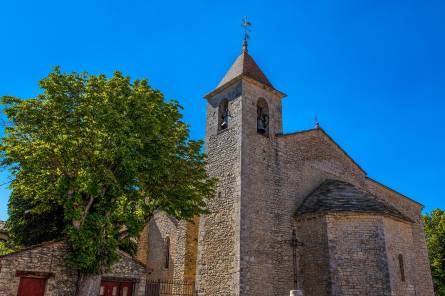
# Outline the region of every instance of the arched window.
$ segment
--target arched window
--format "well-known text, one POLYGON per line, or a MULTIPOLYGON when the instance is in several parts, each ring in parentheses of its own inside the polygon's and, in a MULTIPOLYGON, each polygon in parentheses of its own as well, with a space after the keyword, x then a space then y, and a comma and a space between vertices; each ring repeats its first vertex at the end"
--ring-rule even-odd
POLYGON ((404 262, 403 255, 401 254, 399 254, 398 257, 400 271, 401 281, 404 282, 405 280, 405 275, 404 262))
POLYGON ((268 135, 269 133, 269 112, 268 105, 265 99, 263 98, 259 98, 257 104, 257 132, 261 134, 268 135))
POLYGON ((229 119, 229 118, 228 99, 223 99, 220 103, 218 111, 218 130, 223 130, 227 128, 228 127, 229 119))
POLYGON ((168 237, 166 237, 165 242, 165 247, 164 245, 165 251, 164 249, 165 255, 165 259, 164 266, 167 270, 169 268, 170 258, 170 238, 168 237))

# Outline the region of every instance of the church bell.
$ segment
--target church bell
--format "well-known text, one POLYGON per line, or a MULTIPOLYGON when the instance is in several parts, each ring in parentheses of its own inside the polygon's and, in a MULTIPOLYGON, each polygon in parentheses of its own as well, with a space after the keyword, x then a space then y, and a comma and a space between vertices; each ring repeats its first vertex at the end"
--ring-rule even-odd
POLYGON ((258 118, 257 121, 257 129, 258 133, 263 134, 266 132, 266 128, 264 124, 264 121, 260 118, 258 118))

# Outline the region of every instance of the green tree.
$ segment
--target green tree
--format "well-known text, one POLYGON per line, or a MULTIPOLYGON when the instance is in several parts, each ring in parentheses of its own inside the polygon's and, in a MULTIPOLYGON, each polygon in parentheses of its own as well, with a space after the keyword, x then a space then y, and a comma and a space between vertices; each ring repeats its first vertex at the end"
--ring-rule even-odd
POLYGON ((0 241, 0 256, 8 254, 12 252, 13 252, 13 250, 6 242, 0 241))
POLYGON ((14 190, 9 198, 8 211, 9 216, 7 226, 11 241, 18 246, 29 246, 52 240, 63 239, 63 230, 67 223, 64 219, 64 208, 60 204, 53 202, 48 202, 46 208, 35 211, 36 206, 42 203, 38 200, 34 200, 32 194, 27 194, 18 190, 14 190))
POLYGON ((32 225, 32 219, 45 219, 53 213, 63 212, 63 218, 53 225, 53 236, 63 238, 71 249, 66 261, 82 273, 77 295, 98 295, 100 273, 105 271, 118 259, 119 235, 124 229, 128 239, 137 238, 154 211, 161 210, 178 219, 189 219, 206 211, 206 200, 214 194, 214 180, 209 178, 205 170, 205 157, 201 152, 202 142, 190 140, 188 126, 182 122, 179 103, 165 100, 162 93, 150 87, 146 80, 132 80, 117 72, 110 78, 82 73, 62 73, 58 67, 39 83, 43 92, 35 98, 23 99, 3 96, 2 101, 11 126, 6 129, 0 145, 2 164, 7 167, 14 178, 11 184, 12 196, 9 208, 12 219, 8 222, 16 241, 26 241, 27 227, 32 225), (17 216, 26 213, 23 219, 17 216))
MULTIPOLYGON (((40 201, 33 200, 33 196, 26 196, 18 191, 13 191, 9 200, 9 208, 8 212, 9 216, 7 226, 10 237, 10 242, 17 246, 25 247, 39 244, 46 241, 63 239, 63 230, 68 222, 64 218, 64 207, 56 203, 51 203, 41 211, 32 211, 35 207, 35 203, 40 201)), ((118 242, 119 248, 131 255, 135 255, 137 251, 137 245, 134 240, 127 236, 124 236, 125 232, 123 231, 118 242)))
POLYGON ((437 296, 445 296, 445 212, 439 209, 437 209, 429 214, 422 216, 426 235, 429 257, 435 290, 437 296))

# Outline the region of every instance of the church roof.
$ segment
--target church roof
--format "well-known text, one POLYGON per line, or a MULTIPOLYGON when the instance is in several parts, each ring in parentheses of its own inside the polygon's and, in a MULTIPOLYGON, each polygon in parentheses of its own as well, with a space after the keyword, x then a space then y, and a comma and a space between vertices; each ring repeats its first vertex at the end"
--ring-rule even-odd
POLYGON ((251 56, 248 54, 247 50, 243 50, 241 54, 235 61, 217 87, 218 88, 229 82, 234 79, 240 76, 246 76, 259 82, 272 88, 273 86, 251 56))
POLYGON ((364 213, 372 213, 392 216, 403 220, 412 221, 394 207, 378 199, 370 193, 359 189, 349 183, 337 180, 326 180, 317 188, 305 198, 303 202, 297 210, 297 215, 320 213, 351 212, 364 213))

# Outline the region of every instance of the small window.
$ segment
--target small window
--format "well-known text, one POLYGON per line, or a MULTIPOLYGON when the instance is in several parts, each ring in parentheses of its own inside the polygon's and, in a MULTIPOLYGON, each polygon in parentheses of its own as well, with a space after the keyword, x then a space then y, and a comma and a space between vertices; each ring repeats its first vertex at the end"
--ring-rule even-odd
POLYGON ((219 106, 218 113, 218 130, 220 131, 228 128, 229 120, 229 116, 228 101, 227 99, 223 99, 220 104, 219 106))
POLYGON ((170 239, 168 236, 165 240, 165 259, 164 266, 167 270, 169 268, 170 258, 170 239))
POLYGON ((404 262, 403 255, 401 254, 399 254, 398 257, 400 271, 401 281, 404 282, 405 282, 405 275, 404 262))
POLYGON ((269 114, 268 105, 265 99, 264 98, 260 98, 257 103, 257 132, 264 135, 268 135, 269 133, 269 114))

